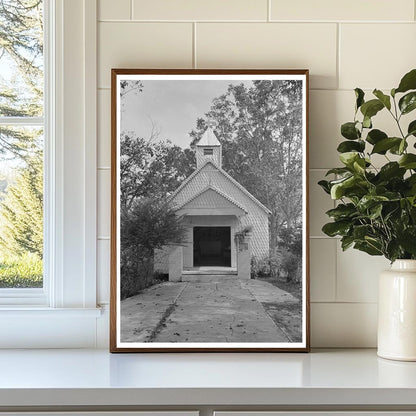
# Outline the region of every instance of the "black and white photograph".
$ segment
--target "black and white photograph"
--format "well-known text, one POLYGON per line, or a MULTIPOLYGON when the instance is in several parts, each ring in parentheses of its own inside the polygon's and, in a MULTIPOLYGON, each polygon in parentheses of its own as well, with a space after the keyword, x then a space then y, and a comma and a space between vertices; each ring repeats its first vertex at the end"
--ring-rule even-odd
POLYGON ((112 75, 112 212, 111 351, 235 351, 242 350, 261 351, 292 350, 305 351, 309 350, 307 152, 308 70, 268 71, 126 70, 114 69, 112 75))

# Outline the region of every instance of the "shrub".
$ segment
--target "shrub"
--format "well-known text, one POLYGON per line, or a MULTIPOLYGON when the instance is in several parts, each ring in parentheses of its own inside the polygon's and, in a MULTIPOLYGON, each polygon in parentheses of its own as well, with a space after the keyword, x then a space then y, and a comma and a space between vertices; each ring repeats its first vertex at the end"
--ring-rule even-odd
POLYGON ((43 265, 42 260, 36 254, 30 253, 26 253, 20 256, 0 256, 0 288, 37 288, 43 286, 43 265))
POLYGON ((184 230, 181 219, 177 217, 175 213, 166 202, 150 198, 135 202, 131 208, 122 210, 121 217, 121 254, 120 258, 121 268, 121 299, 137 294, 144 288, 150 286, 153 282, 153 262, 154 250, 170 244, 180 244, 184 237, 184 230))
POLYGON ((297 255, 293 253, 290 251, 286 250, 285 252, 282 252, 282 264, 281 262, 282 269, 286 274, 286 279, 288 282, 293 281, 295 280, 299 262, 301 262, 301 258, 297 255))
POLYGON ((257 258, 253 256, 251 260, 251 278, 261 277, 265 277, 270 276, 270 264, 269 259, 268 257, 261 259, 257 259, 257 258))

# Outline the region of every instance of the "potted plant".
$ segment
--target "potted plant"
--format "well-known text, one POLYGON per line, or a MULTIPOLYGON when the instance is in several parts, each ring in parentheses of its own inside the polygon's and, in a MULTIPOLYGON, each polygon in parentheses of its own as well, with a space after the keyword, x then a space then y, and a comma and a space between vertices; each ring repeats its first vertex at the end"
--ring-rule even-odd
POLYGON ((337 202, 337 206, 326 213, 333 220, 322 227, 322 231, 330 237, 340 236, 343 251, 351 247, 372 255, 383 256, 391 261, 391 269, 382 273, 379 282, 378 355, 385 358, 416 361, 416 156, 415 152, 416 120, 409 120, 409 114, 416 109, 416 68, 402 77, 398 87, 392 89, 388 95, 376 88, 373 92, 374 97, 367 101, 363 89, 355 88, 356 99, 354 119, 341 125, 341 134, 345 140, 340 143, 337 149, 342 166, 329 170, 326 175, 335 175, 334 179, 320 181, 319 185, 337 202), (373 117, 381 111, 388 112, 394 121, 395 131, 389 132, 382 131, 373 126, 373 117))
POLYGON ((247 243, 249 240, 252 234, 252 229, 254 228, 250 225, 249 225, 247 226, 246 226, 239 231, 236 232, 234 236, 235 240, 238 244, 247 243))

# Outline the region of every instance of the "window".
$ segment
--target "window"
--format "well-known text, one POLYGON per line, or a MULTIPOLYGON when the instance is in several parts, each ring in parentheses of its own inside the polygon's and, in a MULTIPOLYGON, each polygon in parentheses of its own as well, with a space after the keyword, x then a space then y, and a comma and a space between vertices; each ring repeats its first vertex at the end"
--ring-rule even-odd
MULTIPOLYGON (((49 348, 106 346, 108 308, 104 302, 103 313, 97 306, 96 261, 97 231, 96 197, 97 155, 96 138, 96 55, 96 0, 75 1, 69 0, 41 0, 45 18, 43 27, 45 40, 43 49, 44 71, 43 99, 47 110, 37 116, 21 115, 24 119, 1 113, 0 118, 2 127, 11 125, 15 129, 21 128, 43 130, 45 138, 43 142, 44 172, 44 210, 43 288, 0 288, 0 348, 49 348)), ((3 16, 5 0, 0 0, 0 20, 3 16)), ((12 6, 16 3, 25 5, 29 0, 9 1, 12 6)), ((0 72, 2 78, 3 63, 0 72)))
POLYGON ((211 148, 204 148, 204 155, 213 155, 213 149, 211 148))
POLYGON ((44 208, 44 188, 43 171, 45 126, 44 85, 44 17, 42 0, 0 0, 0 29, 2 33, 2 42, 0 46, 0 289, 44 288, 43 257, 44 235, 43 224, 44 208))

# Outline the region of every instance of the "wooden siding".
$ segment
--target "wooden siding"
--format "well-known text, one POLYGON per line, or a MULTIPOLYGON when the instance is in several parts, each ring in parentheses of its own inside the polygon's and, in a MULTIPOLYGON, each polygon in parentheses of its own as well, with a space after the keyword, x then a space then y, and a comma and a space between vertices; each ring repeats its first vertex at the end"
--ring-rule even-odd
POLYGON ((239 216, 236 231, 250 225, 253 227, 252 234, 251 244, 253 256, 260 258, 266 257, 269 252, 269 233, 268 216, 262 207, 251 198, 217 168, 213 164, 209 163, 203 166, 173 197, 171 202, 178 207, 184 204, 207 187, 211 186, 218 189, 240 205, 245 207, 247 214, 239 216))

